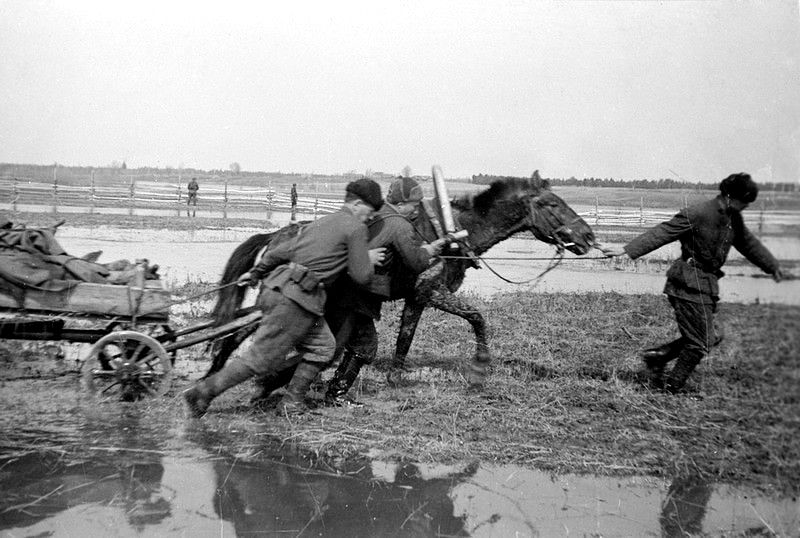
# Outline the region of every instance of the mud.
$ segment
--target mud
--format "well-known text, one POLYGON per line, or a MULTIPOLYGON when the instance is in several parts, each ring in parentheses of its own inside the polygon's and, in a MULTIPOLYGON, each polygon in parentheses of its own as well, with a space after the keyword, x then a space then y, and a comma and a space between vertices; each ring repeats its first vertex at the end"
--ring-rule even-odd
POLYGON ((766 497, 747 490, 711 484, 689 475, 666 480, 648 477, 609 478, 586 475, 553 475, 512 465, 467 463, 445 466, 386 459, 386 454, 371 454, 347 460, 321 458, 269 433, 270 419, 262 420, 259 434, 242 444, 243 432, 227 423, 187 420, 175 396, 157 402, 130 404, 98 400, 81 392, 75 376, 61 375, 51 378, 5 380, 2 385, 2 449, 0 453, 0 536, 332 536, 336 537, 429 536, 685 536, 796 536, 800 526, 800 505, 796 499, 766 497))

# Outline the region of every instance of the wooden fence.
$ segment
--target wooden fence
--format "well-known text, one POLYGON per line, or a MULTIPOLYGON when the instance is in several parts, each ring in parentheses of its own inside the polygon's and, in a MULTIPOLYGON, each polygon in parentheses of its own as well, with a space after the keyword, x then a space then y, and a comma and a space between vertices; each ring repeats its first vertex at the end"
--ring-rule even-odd
MULTIPOLYGON (((52 183, 19 177, 0 177, 0 201, 5 202, 2 208, 10 211, 59 212, 59 207, 81 207, 93 212, 102 208, 127 208, 129 214, 134 214, 137 208, 174 210, 178 214, 187 209, 188 190, 181 181, 154 181, 151 175, 141 179, 130 175, 127 183, 120 181, 97 184, 92 175, 87 184, 77 185, 60 184, 55 178, 52 183)), ((277 188, 268 182, 264 187, 231 185, 224 179, 218 183, 203 182, 198 193, 198 211, 215 210, 227 215, 228 211, 262 214, 268 218, 272 212, 291 212, 290 185, 284 184, 277 188)), ((596 201, 594 206, 576 207, 578 214, 593 226, 647 227, 671 218, 675 210, 648 208, 643 196, 638 208, 619 208, 602 206, 596 201)), ((344 185, 318 187, 305 184, 299 189, 297 211, 303 218, 331 213, 341 207, 344 185)), ((767 223, 782 225, 799 223, 797 212, 766 209, 763 203, 744 214, 747 224, 760 234, 767 223)))
MULTIPOLYGON (((183 183, 146 180, 137 180, 132 176, 129 183, 97 184, 91 179, 88 185, 64 185, 55 181, 51 184, 24 178, 0 178, 0 200, 4 201, 11 212, 26 210, 26 206, 35 206, 34 211, 49 210, 57 214, 60 207, 86 207, 91 212, 100 208, 128 208, 131 214, 138 208, 183 210, 187 207, 188 193, 183 183)), ((263 187, 245 186, 231 186, 226 181, 219 184, 204 183, 199 187, 197 205, 200 210, 209 209, 226 212, 235 210, 253 212, 291 211, 291 198, 288 186, 280 190, 269 184, 263 187)), ((298 190, 297 212, 316 216, 333 212, 341 206, 342 193, 320 192, 331 190, 306 187, 298 190)))

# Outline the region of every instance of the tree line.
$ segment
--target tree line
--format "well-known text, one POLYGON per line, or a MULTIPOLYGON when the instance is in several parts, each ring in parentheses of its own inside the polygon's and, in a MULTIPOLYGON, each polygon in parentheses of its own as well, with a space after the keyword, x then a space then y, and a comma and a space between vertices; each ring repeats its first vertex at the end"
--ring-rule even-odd
MULTIPOLYGON (((609 187, 619 187, 635 189, 650 189, 667 190, 671 189, 682 190, 706 190, 717 191, 719 182, 708 183, 681 181, 670 178, 662 178, 655 180, 646 179, 630 180, 622 180, 611 178, 599 178, 591 177, 579 179, 574 177, 567 178, 544 178, 553 186, 609 187)), ((759 187, 764 190, 771 191, 788 192, 797 190, 797 184, 782 182, 760 182, 759 187)), ((472 184, 490 184, 496 180, 509 177, 486 174, 478 174, 471 177, 472 184)))

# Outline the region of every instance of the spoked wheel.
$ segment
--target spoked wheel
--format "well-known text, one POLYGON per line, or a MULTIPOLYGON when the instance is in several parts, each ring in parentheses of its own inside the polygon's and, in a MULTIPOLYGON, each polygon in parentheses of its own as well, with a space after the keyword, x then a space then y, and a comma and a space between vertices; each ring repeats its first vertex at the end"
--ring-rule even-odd
POLYGON ((135 401, 148 397, 162 396, 169 390, 173 374, 172 361, 162 345, 152 337, 135 331, 117 331, 105 335, 93 345, 82 367, 82 381, 86 390, 98 396, 106 398, 117 398, 123 401, 135 401))

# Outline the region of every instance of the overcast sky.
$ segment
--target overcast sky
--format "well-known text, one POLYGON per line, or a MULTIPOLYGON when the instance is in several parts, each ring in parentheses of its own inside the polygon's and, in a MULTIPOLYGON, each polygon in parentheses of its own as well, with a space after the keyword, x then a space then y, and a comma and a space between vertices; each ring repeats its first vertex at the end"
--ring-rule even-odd
POLYGON ((797 181, 800 176, 800 20, 797 0, 731 1, 457 1, 349 2, 263 2, 117 2, 0 0, 0 162, 102 166, 122 160, 131 168, 146 166, 226 169, 235 161, 246 171, 339 172, 372 170, 398 174, 406 164, 417 174, 429 173, 432 164, 440 164, 448 178, 480 173, 528 176, 536 168, 546 177, 682 178, 693 181, 717 181, 732 172, 747 171, 762 180, 797 181))

